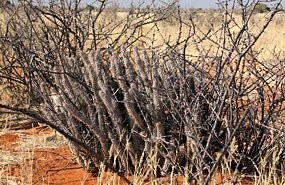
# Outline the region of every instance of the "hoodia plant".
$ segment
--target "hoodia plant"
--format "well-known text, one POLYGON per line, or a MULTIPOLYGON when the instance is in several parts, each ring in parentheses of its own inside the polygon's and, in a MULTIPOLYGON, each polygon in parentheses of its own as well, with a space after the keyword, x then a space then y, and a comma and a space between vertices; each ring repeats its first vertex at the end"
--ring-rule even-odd
POLYGON ((96 175, 100 167, 104 166, 117 173, 129 183, 124 174, 148 177, 183 175, 188 182, 195 181, 208 185, 216 170, 221 170, 244 174, 245 173, 264 175, 272 169, 276 177, 284 172, 284 130, 284 61, 278 53, 273 53, 273 60, 263 61, 257 57, 263 50, 255 51, 256 43, 280 9, 281 1, 276 2, 276 6, 269 12, 263 25, 252 31, 249 24, 253 18, 254 4, 250 7, 239 2, 243 18, 241 26, 235 19, 227 3, 219 3, 225 8, 220 11, 221 25, 211 25, 209 30, 203 32, 199 24, 195 24, 195 18, 185 19, 186 15, 173 3, 171 7, 136 9, 130 9, 126 17, 119 24, 99 18, 109 13, 103 11, 108 1, 99 1, 98 10, 88 12, 78 6, 78 2, 57 4, 53 0, 48 8, 37 6, 25 1, 17 6, 4 7, 7 17, 5 26, 0 27, 0 54, 1 58, 0 77, 0 85, 11 91, 11 99, 19 102, 11 104, 1 102, 0 107, 22 113, 50 126, 68 139, 71 149, 83 167, 96 175), (167 19, 166 15, 177 21, 177 37, 174 41, 163 35, 159 22, 167 19), (258 165, 262 162, 266 168, 262 171, 258 165), (205 49, 205 43, 209 43, 209 49, 205 49), (137 42, 141 42, 140 47, 136 49, 137 42), (156 41, 161 37, 161 42, 156 41), (275 160, 264 160, 271 158, 275 160))

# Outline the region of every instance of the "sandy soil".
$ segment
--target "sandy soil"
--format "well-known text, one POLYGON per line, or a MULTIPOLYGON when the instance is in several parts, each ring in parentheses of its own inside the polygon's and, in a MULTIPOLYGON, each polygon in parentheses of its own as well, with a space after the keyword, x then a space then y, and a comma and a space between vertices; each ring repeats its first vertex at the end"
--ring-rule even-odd
MULTIPOLYGON (((13 185, 20 184, 47 185, 72 185, 115 184, 126 184, 114 174, 105 172, 102 179, 92 177, 90 173, 85 172, 76 162, 66 143, 61 146, 58 143, 53 146, 49 143, 49 145, 43 145, 39 142, 45 142, 46 139, 52 137, 53 133, 49 128, 40 126, 32 127, 29 124, 21 128, 11 128, 12 131, 0 134, 0 151, 4 157, 0 158, 0 164, 2 163, 1 167, 3 168, 0 174, 0 181, 3 184, 13 185), (32 143, 32 148, 30 143, 32 143)), ((156 184, 171 184, 162 179, 152 179, 152 182, 156 181, 156 184)), ((172 184, 183 184, 183 178, 178 176, 172 184)), ((221 175, 217 175, 217 178, 215 184, 221 184, 221 175)), ((240 181, 243 184, 252 184, 251 181, 244 179, 240 181)), ((139 184, 151 184, 148 179, 144 179, 139 184)), ((49 141, 52 143, 56 141, 49 141)))
POLYGON ((96 184, 97 179, 91 176, 91 174, 87 173, 77 164, 75 159, 66 144, 62 147, 51 147, 42 148, 35 143, 33 148, 25 146, 29 140, 29 138, 36 137, 42 140, 53 134, 49 128, 38 126, 34 128, 25 127, 20 130, 12 128, 14 132, 1 135, 0 138, 0 148, 2 155, 2 163, 6 162, 2 173, 0 182, 7 184, 19 184, 23 182, 27 184, 62 184, 70 185, 85 184, 87 185, 92 184, 96 184), (7 158, 14 158, 15 160, 8 161, 7 158))

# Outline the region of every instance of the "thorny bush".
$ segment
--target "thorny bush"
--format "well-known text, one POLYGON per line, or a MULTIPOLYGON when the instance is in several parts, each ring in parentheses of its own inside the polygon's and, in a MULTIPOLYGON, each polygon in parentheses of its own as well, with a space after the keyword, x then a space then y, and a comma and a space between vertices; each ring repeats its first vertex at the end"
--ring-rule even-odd
POLYGON ((77 157, 80 164, 89 171, 96 174, 101 163, 105 165, 131 183, 123 174, 133 174, 146 164, 150 166, 143 176, 167 176, 173 172, 186 176, 189 182, 195 180, 207 185, 216 170, 227 160, 232 171, 236 173, 259 173, 259 162, 265 157, 269 159, 278 151, 275 161, 268 160, 268 166, 275 169, 277 174, 284 174, 284 114, 284 60, 275 55, 270 61, 261 61, 258 57, 261 51, 255 51, 254 46, 280 8, 281 1, 276 2, 275 6, 267 16, 267 20, 258 32, 252 34, 249 25, 255 6, 259 5, 255 1, 249 6, 239 1, 243 21, 241 25, 234 20, 233 11, 236 5, 229 7, 228 3, 219 3, 221 16, 223 20, 219 28, 210 27, 208 31, 203 31, 192 19, 184 20, 180 9, 175 3, 159 8, 152 4, 147 8, 131 8, 125 17, 117 22, 100 22, 102 16, 106 16, 107 1, 95 1, 95 10, 86 10, 81 7, 79 1, 50 1, 49 6, 45 7, 24 1, 20 1, 17 5, 6 6, 1 10, 5 16, 0 34, 1 60, 0 76, 2 84, 9 84, 8 88, 16 90, 20 89, 28 100, 23 103, 8 105, 1 101, 0 107, 23 113, 36 119, 41 123, 49 125, 70 140, 70 148, 77 157), (170 16, 176 20, 179 28, 177 39, 173 42, 166 39, 160 32, 159 23, 170 16), (211 42, 211 49, 205 51, 200 44, 204 42, 211 42), (161 35, 164 45, 156 45, 155 35, 161 35), (232 27, 239 27, 239 33, 233 34, 231 30, 232 27), (178 11, 169 15, 166 10, 178 11), (189 53, 189 48, 195 50, 194 54, 189 53), (153 33, 153 39, 148 34, 143 33, 153 33))

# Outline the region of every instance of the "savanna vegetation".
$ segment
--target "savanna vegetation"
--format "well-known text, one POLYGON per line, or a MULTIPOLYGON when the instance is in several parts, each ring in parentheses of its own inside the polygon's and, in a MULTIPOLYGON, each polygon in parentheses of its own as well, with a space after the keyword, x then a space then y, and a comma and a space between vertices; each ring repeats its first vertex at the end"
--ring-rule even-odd
POLYGON ((261 1, 238 1, 230 5, 228 1, 218 1, 219 9, 214 10, 192 9, 182 9, 176 1, 159 6, 154 2, 146 7, 139 3, 122 12, 116 3, 111 3, 107 0, 95 1, 85 7, 78 0, 56 1, 49 1, 48 5, 39 3, 19 0, 15 5, 1 5, 0 50, 1 63, 0 72, 1 97, 0 101, 1 116, 5 117, 7 112, 25 115, 41 124, 48 125, 66 138, 79 164, 92 174, 100 176, 101 169, 114 171, 129 184, 141 184, 144 178, 166 177, 171 180, 174 176, 183 176, 185 184, 197 183, 210 184, 216 172, 229 175, 233 183, 237 183, 238 177, 251 177, 256 184, 285 184, 284 167, 284 121, 285 117, 284 88, 285 83, 284 66, 284 34, 281 30, 284 26, 285 14, 280 1, 271 1, 274 6, 259 14, 261 1), (135 176, 131 182, 125 175, 135 176))

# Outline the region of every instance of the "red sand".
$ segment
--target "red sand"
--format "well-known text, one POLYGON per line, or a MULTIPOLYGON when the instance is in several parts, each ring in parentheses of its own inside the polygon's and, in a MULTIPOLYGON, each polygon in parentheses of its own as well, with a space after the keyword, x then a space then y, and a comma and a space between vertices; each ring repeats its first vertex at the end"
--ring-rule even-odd
MULTIPOLYGON (((22 182, 36 184, 55 184, 59 185, 63 184, 70 185, 85 184, 87 185, 92 184, 96 184, 97 179, 90 176, 90 174, 85 172, 76 162, 72 154, 67 146, 63 148, 36 148, 32 150, 27 150, 27 155, 32 155, 31 159, 27 158, 26 162, 25 164, 13 163, 9 166, 9 176, 16 177, 12 182, 22 182)), ((20 138, 18 135, 9 134, 5 134, 0 137, 0 150, 5 151, 15 152, 16 154, 22 152, 17 150, 17 146, 19 146, 20 138)), ((34 134, 39 137, 42 137, 50 132, 50 130, 39 126, 34 128, 24 128, 26 135, 25 137, 28 137, 34 134), (44 131, 41 129, 45 129, 44 131)), ((2 175, 0 182, 5 180, 6 175, 2 175)))
MULTIPOLYGON (((24 181, 26 183, 36 185, 48 184, 51 185, 82 185, 80 184, 89 185, 98 184, 98 180, 96 177, 92 177, 90 173, 87 173, 77 164, 75 159, 67 146, 63 148, 36 148, 32 150, 25 152, 31 152, 27 155, 31 155, 34 157, 27 159, 25 163, 18 164, 13 162, 9 167, 10 168, 9 175, 13 177, 17 177, 12 182, 20 182, 24 181)), ((4 151, 19 152, 15 147, 19 145, 20 139, 18 135, 7 134, 0 136, 0 150, 4 151)), ((38 137, 43 137, 43 135, 47 134, 52 131, 44 127, 39 126, 34 128, 24 128, 27 137, 31 136, 32 134, 38 137)), ((102 180, 103 184, 126 184, 123 180, 117 177, 114 180, 114 173, 104 173, 104 176, 102 180)), ((174 183, 178 185, 183 184, 183 177, 177 177, 174 183)), ((168 184, 165 179, 157 179, 156 182, 161 182, 161 184, 168 184)), ((221 184, 221 175, 217 176, 216 184, 221 184)), ((243 184, 254 184, 250 182, 252 181, 243 180, 242 181, 243 184)), ((147 179, 142 184, 150 184, 147 179)), ((0 179, 0 182, 4 180, 4 184, 6 179, 0 179)), ((7 176, 3 175, 2 178, 7 176)), ((128 179, 132 179, 129 176, 128 179)))

